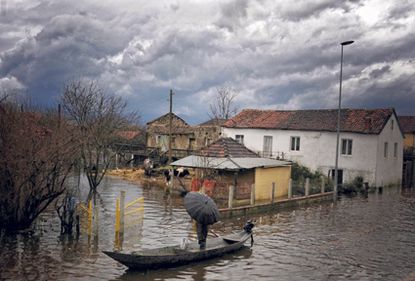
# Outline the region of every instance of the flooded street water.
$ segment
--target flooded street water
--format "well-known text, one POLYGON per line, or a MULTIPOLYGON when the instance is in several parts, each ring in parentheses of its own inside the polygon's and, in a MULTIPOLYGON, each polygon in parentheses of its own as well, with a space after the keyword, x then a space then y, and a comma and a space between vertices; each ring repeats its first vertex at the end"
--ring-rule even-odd
MULTIPOLYGON (((407 280, 415 280, 415 189, 402 190, 395 188, 384 190, 383 194, 370 194, 368 199, 361 197, 343 198, 335 205, 330 203, 299 209, 252 216, 256 221, 254 247, 221 258, 171 269, 142 272, 132 272, 103 254, 101 250, 112 250, 114 246, 115 201, 121 189, 126 190, 126 203, 140 196, 144 197, 144 216, 142 223, 127 229, 123 245, 124 249, 154 248, 168 244, 179 244, 183 237, 195 238, 194 229, 190 219, 183 207, 182 200, 178 195, 165 198, 159 188, 145 188, 110 177, 100 187, 99 232, 90 237, 83 232, 77 240, 59 237, 59 224, 53 213, 45 214, 37 227, 38 231, 31 236, 16 235, 3 237, 0 243, 0 279, 11 280, 407 280)), ((218 222, 213 228, 214 232, 222 234, 240 230, 247 218, 218 222)))

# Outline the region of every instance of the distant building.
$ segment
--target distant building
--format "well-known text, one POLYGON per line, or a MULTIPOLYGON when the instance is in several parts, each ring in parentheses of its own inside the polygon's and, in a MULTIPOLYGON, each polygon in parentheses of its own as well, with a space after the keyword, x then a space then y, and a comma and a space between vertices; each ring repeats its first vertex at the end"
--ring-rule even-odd
POLYGON ((136 127, 132 127, 127 130, 118 131, 116 134, 117 140, 113 147, 116 152, 115 160, 114 165, 115 168, 138 165, 142 164, 143 160, 146 158, 145 153, 145 142, 144 131, 140 128, 136 127))
POLYGON ((194 127, 194 135, 195 139, 194 140, 195 145, 192 148, 196 150, 204 147, 210 144, 220 138, 221 134, 221 125, 227 120, 223 119, 212 119, 208 121, 200 124, 194 127))
MULTIPOLYGON (((172 114, 172 153, 174 158, 181 158, 188 155, 193 151, 203 147, 218 139, 221 133, 220 126, 225 120, 221 120, 213 119, 193 127, 190 125, 180 117, 173 113, 172 114)), ((147 149, 158 149, 162 153, 167 153, 169 148, 169 113, 166 114, 147 123, 146 134, 146 141, 147 149)))
MULTIPOLYGON (((291 110, 287 111, 246 109, 222 125, 222 136, 232 137, 250 149, 265 157, 295 161, 309 168, 314 171, 318 171, 333 178, 334 174, 336 144, 337 110, 291 110)), ((380 186, 399 183, 402 177, 403 135, 399 125, 395 111, 391 109, 342 109, 341 114, 341 123, 339 169, 339 183, 348 182, 359 176, 371 185, 380 186)))
POLYGON ((400 126, 404 134, 405 139, 404 140, 404 148, 405 150, 409 150, 414 153, 415 143, 415 116, 400 116, 398 117, 400 125, 400 126))
POLYGON ((413 187, 415 184, 415 116, 400 116, 398 117, 400 125, 405 137, 404 140, 404 147, 403 180, 403 186, 408 187, 413 187))
MULTIPOLYGON (((170 114, 168 113, 164 115, 147 123, 146 134, 146 141, 147 147, 159 148, 164 152, 169 149, 169 118, 170 114)), ((192 127, 176 114, 172 113, 172 148, 185 150, 190 149, 190 143, 189 141, 194 135, 192 127)))

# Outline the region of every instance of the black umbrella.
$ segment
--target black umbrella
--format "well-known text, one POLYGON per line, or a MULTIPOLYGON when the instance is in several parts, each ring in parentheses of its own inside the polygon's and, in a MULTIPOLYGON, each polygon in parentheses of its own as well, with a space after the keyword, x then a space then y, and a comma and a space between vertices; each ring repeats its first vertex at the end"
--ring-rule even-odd
POLYGON ((202 224, 209 225, 214 223, 219 220, 219 211, 214 201, 209 197, 204 194, 197 192, 188 192, 184 198, 184 205, 186 210, 190 216, 198 222, 202 224))

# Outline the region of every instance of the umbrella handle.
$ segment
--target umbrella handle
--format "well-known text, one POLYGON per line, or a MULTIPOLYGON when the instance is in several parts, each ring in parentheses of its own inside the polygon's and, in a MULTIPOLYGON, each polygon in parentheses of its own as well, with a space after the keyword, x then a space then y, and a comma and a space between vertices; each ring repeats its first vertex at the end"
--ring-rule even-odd
POLYGON ((252 232, 251 235, 251 244, 250 248, 252 248, 254 244, 254 240, 252 232))

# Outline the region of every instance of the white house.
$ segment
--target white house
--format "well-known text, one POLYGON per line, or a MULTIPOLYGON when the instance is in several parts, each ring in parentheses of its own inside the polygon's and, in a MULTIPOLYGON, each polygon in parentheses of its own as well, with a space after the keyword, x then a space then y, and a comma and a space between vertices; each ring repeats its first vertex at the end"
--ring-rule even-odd
MULTIPOLYGON (((222 125, 222 136, 232 137, 262 156, 295 161, 315 171, 317 170, 329 176, 333 176, 333 170, 335 166, 337 115, 337 110, 295 110, 291 111, 246 109, 222 125)), ((339 159, 338 163, 339 171, 339 182, 349 182, 359 175, 371 185, 379 186, 399 184, 402 178, 403 148, 403 134, 400 128, 394 109, 342 109, 341 114, 341 125, 339 159)))

